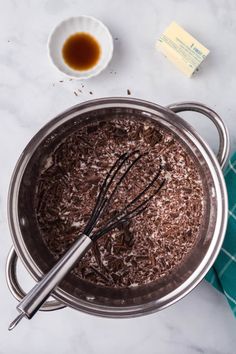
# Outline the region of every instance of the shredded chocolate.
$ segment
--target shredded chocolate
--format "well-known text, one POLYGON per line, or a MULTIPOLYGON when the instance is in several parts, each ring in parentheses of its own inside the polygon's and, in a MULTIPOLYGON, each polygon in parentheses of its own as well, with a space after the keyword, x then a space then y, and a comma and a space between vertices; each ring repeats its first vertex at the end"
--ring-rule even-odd
POLYGON ((123 120, 115 119, 111 121, 96 123, 80 128, 63 140, 49 156, 39 177, 35 194, 35 205, 37 221, 44 241, 51 252, 57 259, 67 250, 83 229, 91 214, 100 186, 111 166, 121 154, 138 149, 142 152, 147 152, 144 158, 131 171, 129 177, 119 189, 110 212, 114 212, 137 195, 138 191, 146 185, 151 176, 162 166, 166 180, 165 186, 151 201, 147 209, 130 222, 122 224, 116 229, 101 238, 93 248, 89 250, 72 272, 84 280, 104 286, 117 287, 130 287, 148 283, 165 276, 174 270, 181 263, 197 241, 204 210, 203 203, 203 187, 199 173, 192 158, 181 144, 172 134, 151 123, 142 123, 131 119, 123 120))

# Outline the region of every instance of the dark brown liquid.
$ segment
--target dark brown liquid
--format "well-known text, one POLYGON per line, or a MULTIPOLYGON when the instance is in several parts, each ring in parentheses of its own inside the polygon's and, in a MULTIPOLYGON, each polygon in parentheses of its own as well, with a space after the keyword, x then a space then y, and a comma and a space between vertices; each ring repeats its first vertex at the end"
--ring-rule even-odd
POLYGON ((82 33, 76 33, 72 35, 66 40, 62 49, 63 58, 67 65, 76 70, 86 70, 90 69, 96 65, 100 57, 101 50, 99 44, 95 38, 89 34, 81 32, 82 33))

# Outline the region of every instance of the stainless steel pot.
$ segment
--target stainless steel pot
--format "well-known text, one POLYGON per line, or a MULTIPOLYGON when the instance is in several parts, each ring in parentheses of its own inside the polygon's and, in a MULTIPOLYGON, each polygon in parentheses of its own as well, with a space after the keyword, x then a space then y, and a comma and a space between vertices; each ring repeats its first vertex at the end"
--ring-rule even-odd
POLYGON ((32 206, 32 194, 35 187, 35 181, 42 162, 46 157, 48 153, 58 141, 78 127, 88 122, 107 117, 111 118, 127 116, 131 119, 155 121, 173 132, 178 139, 184 144, 194 160, 203 180, 206 211, 199 240, 193 251, 176 271, 165 278, 137 288, 127 289, 113 289, 92 285, 69 274, 52 294, 55 300, 46 303, 40 310, 53 310, 68 306, 91 314, 109 317, 133 317, 156 311, 164 308, 180 299, 192 290, 203 278, 212 265, 222 245, 227 223, 227 194, 222 169, 227 159, 229 150, 229 139, 227 130, 221 119, 213 110, 199 103, 183 103, 171 105, 166 108, 149 102, 131 98, 106 98, 86 102, 73 107, 58 116, 43 127, 31 140, 21 155, 15 168, 10 185, 8 205, 9 224, 14 245, 9 254, 6 267, 7 282, 10 290, 17 300, 21 300, 25 295, 16 278, 16 262, 18 256, 31 275, 38 281, 50 268, 55 262, 43 242, 38 229, 32 206), (175 113, 188 110, 199 112, 212 120, 218 130, 220 143, 218 161, 209 147, 194 129, 175 113))

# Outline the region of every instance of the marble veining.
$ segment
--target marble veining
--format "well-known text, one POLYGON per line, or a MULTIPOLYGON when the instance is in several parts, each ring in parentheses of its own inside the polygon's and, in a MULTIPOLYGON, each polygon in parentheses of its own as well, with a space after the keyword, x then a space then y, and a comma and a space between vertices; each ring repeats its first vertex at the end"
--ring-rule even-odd
MULTIPOLYGON (((98 318, 69 309, 48 313, 41 313, 31 321, 24 320, 11 334, 7 330, 8 324, 14 318, 16 302, 7 289, 4 274, 5 261, 12 242, 7 224, 6 205, 7 191, 11 174, 17 159, 26 144, 36 131, 51 118, 71 106, 89 99, 107 96, 127 96, 127 88, 131 91, 132 96, 149 100, 164 105, 179 101, 193 100, 207 104, 218 112, 226 122, 231 134, 232 150, 236 149, 236 138, 235 119, 236 114, 235 97, 236 82, 235 49, 236 34, 235 30, 236 2, 232 0, 217 1, 213 0, 168 0, 162 1, 150 0, 146 1, 140 0, 121 1, 43 0, 39 2, 31 0, 21 1, 9 0, 0 2, 0 145, 0 164, 1 168, 0 185, 0 231, 2 243, 0 250, 0 280, 1 284, 0 309, 0 354, 34 354, 65 353, 102 354, 111 353, 164 354, 234 354, 236 346, 236 322, 223 296, 215 291, 209 284, 202 282, 191 294, 175 305, 163 311, 146 317, 124 320, 117 320, 98 318), (99 76, 83 82, 68 79, 54 69, 49 61, 47 53, 47 38, 53 27, 62 19, 81 14, 93 15, 104 21, 110 29, 114 39, 114 56, 108 68, 99 76), (195 78, 189 79, 179 72, 159 53, 155 51, 155 41, 163 30, 173 19, 188 30, 207 47, 212 51, 195 78)), ((195 126, 216 152, 218 140, 216 131, 206 119, 195 114, 183 114, 195 126)), ((21 281, 28 290, 33 283, 20 264, 19 269, 21 281)))

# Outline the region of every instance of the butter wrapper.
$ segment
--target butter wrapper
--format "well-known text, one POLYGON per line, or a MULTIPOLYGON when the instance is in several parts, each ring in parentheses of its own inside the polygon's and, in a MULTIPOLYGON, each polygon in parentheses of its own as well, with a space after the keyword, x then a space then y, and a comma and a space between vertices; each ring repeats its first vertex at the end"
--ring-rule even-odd
POLYGON ((175 22, 172 22, 169 26, 163 33, 157 42, 157 47, 165 56, 170 61, 180 70, 189 77, 196 71, 199 66, 204 60, 210 51, 191 35, 175 22))

